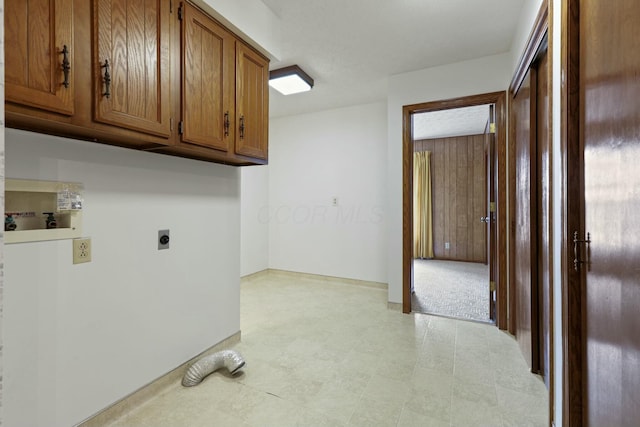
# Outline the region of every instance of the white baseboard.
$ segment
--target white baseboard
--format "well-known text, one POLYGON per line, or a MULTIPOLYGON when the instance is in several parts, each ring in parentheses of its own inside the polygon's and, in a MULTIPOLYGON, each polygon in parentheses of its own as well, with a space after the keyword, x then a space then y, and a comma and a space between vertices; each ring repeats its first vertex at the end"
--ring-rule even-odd
POLYGON ((402 303, 387 302, 387 307, 389 310, 402 312, 402 303))
POLYGON ((378 289, 387 290, 389 285, 386 283, 346 278, 316 274, 274 269, 268 269, 242 277, 242 281, 249 281, 266 276, 283 277, 293 278, 298 277, 322 281, 339 281, 348 284, 360 286, 370 287, 378 289))

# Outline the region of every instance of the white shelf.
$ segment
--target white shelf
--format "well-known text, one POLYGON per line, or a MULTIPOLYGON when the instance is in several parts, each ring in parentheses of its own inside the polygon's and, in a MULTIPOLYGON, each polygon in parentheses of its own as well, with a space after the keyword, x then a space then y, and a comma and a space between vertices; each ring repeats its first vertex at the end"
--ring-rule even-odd
POLYGON ((5 179, 5 213, 13 213, 15 222, 19 226, 15 231, 4 231, 4 242, 8 244, 15 243, 81 238, 82 232, 81 222, 82 218, 82 210, 69 210, 62 211, 58 210, 57 197, 59 192, 66 188, 72 188, 76 191, 81 191, 83 185, 78 183, 28 180, 5 179), (54 212, 59 228, 46 229, 44 212, 54 212))
POLYGON ((58 228, 54 229, 38 229, 26 230, 4 231, 4 240, 6 244, 15 243, 19 243, 39 241, 47 241, 51 240, 72 239, 82 237, 81 231, 77 229, 67 228, 58 228))

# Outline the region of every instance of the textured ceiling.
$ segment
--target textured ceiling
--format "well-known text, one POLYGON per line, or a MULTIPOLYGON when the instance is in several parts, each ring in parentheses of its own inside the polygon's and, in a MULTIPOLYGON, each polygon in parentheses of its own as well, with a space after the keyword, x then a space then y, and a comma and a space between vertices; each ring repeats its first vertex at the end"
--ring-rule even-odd
POLYGON ((459 108, 414 114, 412 118, 412 122, 413 130, 412 134, 414 140, 438 138, 453 136, 459 136, 483 134, 489 119, 489 105, 487 105, 459 108))
POLYGON ((509 51, 524 0, 262 0, 280 18, 282 41, 280 58, 271 62, 271 69, 297 64, 315 79, 315 86, 310 92, 286 96, 270 89, 270 116, 275 117, 385 100, 387 93, 387 76, 509 51))

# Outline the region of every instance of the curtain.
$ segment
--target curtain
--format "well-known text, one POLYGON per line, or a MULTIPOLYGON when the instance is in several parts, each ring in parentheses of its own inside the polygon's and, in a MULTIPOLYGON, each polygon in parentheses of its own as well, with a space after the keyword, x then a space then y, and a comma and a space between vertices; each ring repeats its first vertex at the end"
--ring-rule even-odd
POLYGON ((414 153, 414 164, 413 201, 414 241, 413 258, 434 258, 433 247, 432 203, 431 169, 430 166, 431 152, 427 151, 414 153))

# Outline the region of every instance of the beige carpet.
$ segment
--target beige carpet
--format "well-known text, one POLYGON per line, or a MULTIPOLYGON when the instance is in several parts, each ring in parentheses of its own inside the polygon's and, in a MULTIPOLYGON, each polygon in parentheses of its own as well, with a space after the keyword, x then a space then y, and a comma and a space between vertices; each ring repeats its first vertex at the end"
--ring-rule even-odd
POLYGON ((414 260, 414 292, 412 296, 412 311, 422 313, 436 314, 451 317, 489 322, 489 276, 488 265, 483 264, 452 261, 430 260, 414 260))

